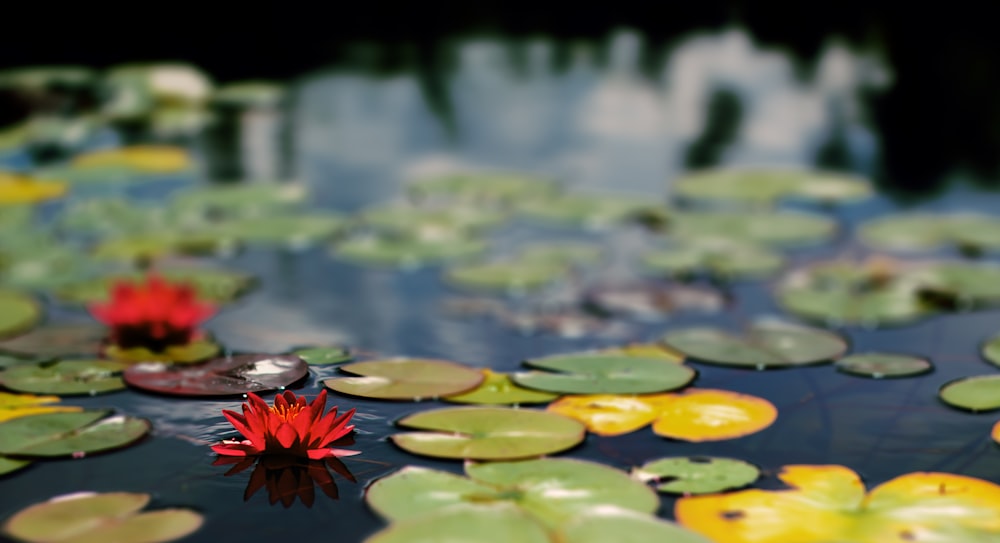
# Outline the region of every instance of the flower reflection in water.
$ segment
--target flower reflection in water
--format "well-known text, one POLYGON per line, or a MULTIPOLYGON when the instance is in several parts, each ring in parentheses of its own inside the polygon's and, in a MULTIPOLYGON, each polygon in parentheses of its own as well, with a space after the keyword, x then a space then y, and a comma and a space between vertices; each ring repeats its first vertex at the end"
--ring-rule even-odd
POLYGON ((248 500, 263 488, 267 488, 269 503, 274 505, 280 502, 285 508, 290 508, 297 499, 308 508, 312 507, 315 501, 317 488, 328 497, 335 500, 339 498, 338 488, 334 477, 336 473, 354 484, 356 480, 343 461, 333 456, 322 460, 315 460, 289 455, 269 455, 256 457, 231 457, 219 456, 212 465, 226 465, 233 466, 224 475, 228 477, 245 472, 248 468, 253 467, 244 495, 244 502, 248 500))

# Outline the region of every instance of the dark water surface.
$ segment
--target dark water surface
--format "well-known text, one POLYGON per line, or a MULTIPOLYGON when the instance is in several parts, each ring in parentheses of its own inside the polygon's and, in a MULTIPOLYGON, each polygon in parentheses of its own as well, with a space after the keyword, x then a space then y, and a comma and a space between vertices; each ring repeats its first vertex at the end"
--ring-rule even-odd
MULTIPOLYGON (((433 115, 414 76, 377 78, 351 73, 326 74, 304 81, 298 94, 293 165, 313 193, 312 207, 350 211, 397 197, 405 180, 418 174, 460 167, 506 168, 555 175, 571 190, 603 190, 640 194, 665 202, 670 196, 669 179, 685 169, 691 146, 712 147, 718 164, 774 163, 815 166, 825 145, 841 137, 846 167, 869 176, 878 162, 878 131, 859 115, 838 117, 841 106, 865 108, 852 97, 858 83, 835 78, 803 84, 788 75, 781 56, 760 51, 731 34, 702 37, 665 67, 662 81, 639 75, 634 62, 638 44, 626 35, 611 47, 609 64, 599 68, 583 50, 565 72, 548 70, 544 44, 530 51, 522 75, 513 73, 494 43, 471 43, 459 49, 459 67, 449 82, 452 129, 433 115), (738 96, 742 116, 724 141, 708 138, 711 112, 702 110, 720 84, 738 96), (710 74, 697 71, 706 57, 719 68, 710 74)), ((988 436, 996 414, 970 414, 947 408, 936 399, 937 387, 951 379, 996 371, 978 356, 978 344, 1000 328, 1000 312, 995 310, 934 317, 907 326, 883 330, 845 328, 853 351, 881 350, 926 355, 937 369, 924 377, 873 381, 837 373, 831 365, 759 372, 692 364, 699 372, 697 387, 724 389, 766 397, 780 409, 776 423, 765 431, 736 440, 696 444, 657 438, 649 428, 619 437, 593 437, 564 456, 594 460, 624 469, 670 455, 721 455, 752 461, 770 474, 785 464, 842 464, 859 472, 870 486, 911 471, 946 471, 1000 481, 1000 452, 988 436)), ((298 251, 249 249, 220 263, 260 277, 258 289, 221 312, 207 327, 233 351, 281 352, 299 345, 344 342, 372 356, 402 355, 450 359, 478 367, 513 370, 527 357, 654 339, 673 327, 708 323, 734 328, 761 314, 782 314, 770 295, 771 282, 739 283, 733 288, 734 304, 721 314, 682 312, 660 322, 625 321, 624 331, 616 336, 573 339, 522 335, 490 319, 453 316, 442 310, 444 300, 461 293, 442 282, 439 266, 407 271, 363 266, 336 259, 325 246, 298 251)), ((219 411, 239 408, 239 400, 167 399, 130 390, 65 403, 112 408, 153 421, 153 435, 133 448, 79 459, 43 462, 0 480, 0 517, 55 495, 88 490, 151 492, 154 507, 187 506, 205 512, 206 524, 187 541, 286 540, 360 541, 384 525, 363 503, 363 489, 373 480, 409 464, 461 472, 461 462, 439 461, 403 453, 387 441, 397 419, 412 412, 448 405, 439 402, 397 403, 331 396, 340 409, 357 408, 356 448, 364 454, 344 460, 357 482, 336 476, 340 499, 329 499, 317 490, 314 506, 269 504, 266 489, 243 501, 251 470, 227 477, 207 445, 235 434, 219 411)), ((639 277, 629 258, 645 243, 643 233, 625 228, 595 234, 518 224, 503 227, 490 237, 499 251, 530 239, 596 239, 615 249, 611 260, 587 272, 588 279, 639 277)), ((848 235, 858 222, 900 208, 898 203, 881 197, 833 211, 846 233, 829 245, 792 252, 793 264, 842 255, 865 256, 865 250, 848 235)), ((267 175, 281 160, 265 118, 249 118, 242 159, 249 174, 267 175)), ((918 210, 1000 209, 1000 197, 955 184, 944 194, 915 205, 918 210)), ((315 367, 299 393, 316 395, 323 379, 337 374, 336 367, 315 367)), ((158 199, 175 185, 129 189, 137 199, 158 199)), ((840 71, 863 70, 863 60, 834 50, 840 71)), ((660 515, 671 519, 673 499, 664 497, 660 515)), ((766 476, 759 484, 774 487, 776 479, 766 476)))

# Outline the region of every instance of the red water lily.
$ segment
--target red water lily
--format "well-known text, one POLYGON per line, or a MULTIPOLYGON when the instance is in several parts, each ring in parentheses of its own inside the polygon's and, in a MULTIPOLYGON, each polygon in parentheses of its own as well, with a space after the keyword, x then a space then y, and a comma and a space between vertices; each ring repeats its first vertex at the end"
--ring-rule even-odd
POLYGON ((324 389, 311 403, 307 403, 304 397, 296 397, 292 391, 286 391, 275 398, 274 405, 270 406, 254 393, 248 393, 248 401, 243 404, 243 415, 224 409, 223 414, 247 440, 227 440, 211 447, 217 454, 228 456, 250 456, 266 454, 278 454, 305 457, 314 460, 360 454, 360 451, 331 448, 330 444, 351 433, 355 425, 348 424, 356 409, 352 409, 338 417, 336 406, 324 416, 327 394, 324 389))
POLYGON ((186 345, 198 336, 197 326, 216 312, 214 305, 198 300, 195 289, 189 284, 171 283, 157 275, 151 274, 142 282, 133 283, 125 280, 116 281, 112 288, 110 301, 103 304, 99 303, 90 305, 88 309, 95 318, 111 328, 111 342, 122 348, 145 347, 154 351, 163 351, 167 346, 186 345))

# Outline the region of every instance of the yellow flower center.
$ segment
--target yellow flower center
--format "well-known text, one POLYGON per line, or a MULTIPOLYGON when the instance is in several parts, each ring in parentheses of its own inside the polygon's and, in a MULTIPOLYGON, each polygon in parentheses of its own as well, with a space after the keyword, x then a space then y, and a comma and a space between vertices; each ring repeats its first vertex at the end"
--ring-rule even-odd
POLYGON ((286 422, 290 422, 296 418, 304 407, 294 404, 287 407, 277 406, 270 406, 269 411, 276 416, 286 422))

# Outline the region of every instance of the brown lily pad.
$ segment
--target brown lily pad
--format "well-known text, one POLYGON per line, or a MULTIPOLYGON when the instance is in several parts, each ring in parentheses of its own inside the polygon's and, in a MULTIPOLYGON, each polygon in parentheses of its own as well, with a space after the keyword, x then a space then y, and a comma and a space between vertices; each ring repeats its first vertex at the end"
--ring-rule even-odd
POLYGON ((122 375, 128 385, 154 393, 182 396, 226 396, 280 389, 296 382, 308 375, 308 366, 300 357, 292 355, 248 354, 217 358, 203 364, 176 366, 163 363, 142 363, 131 366, 122 375))

